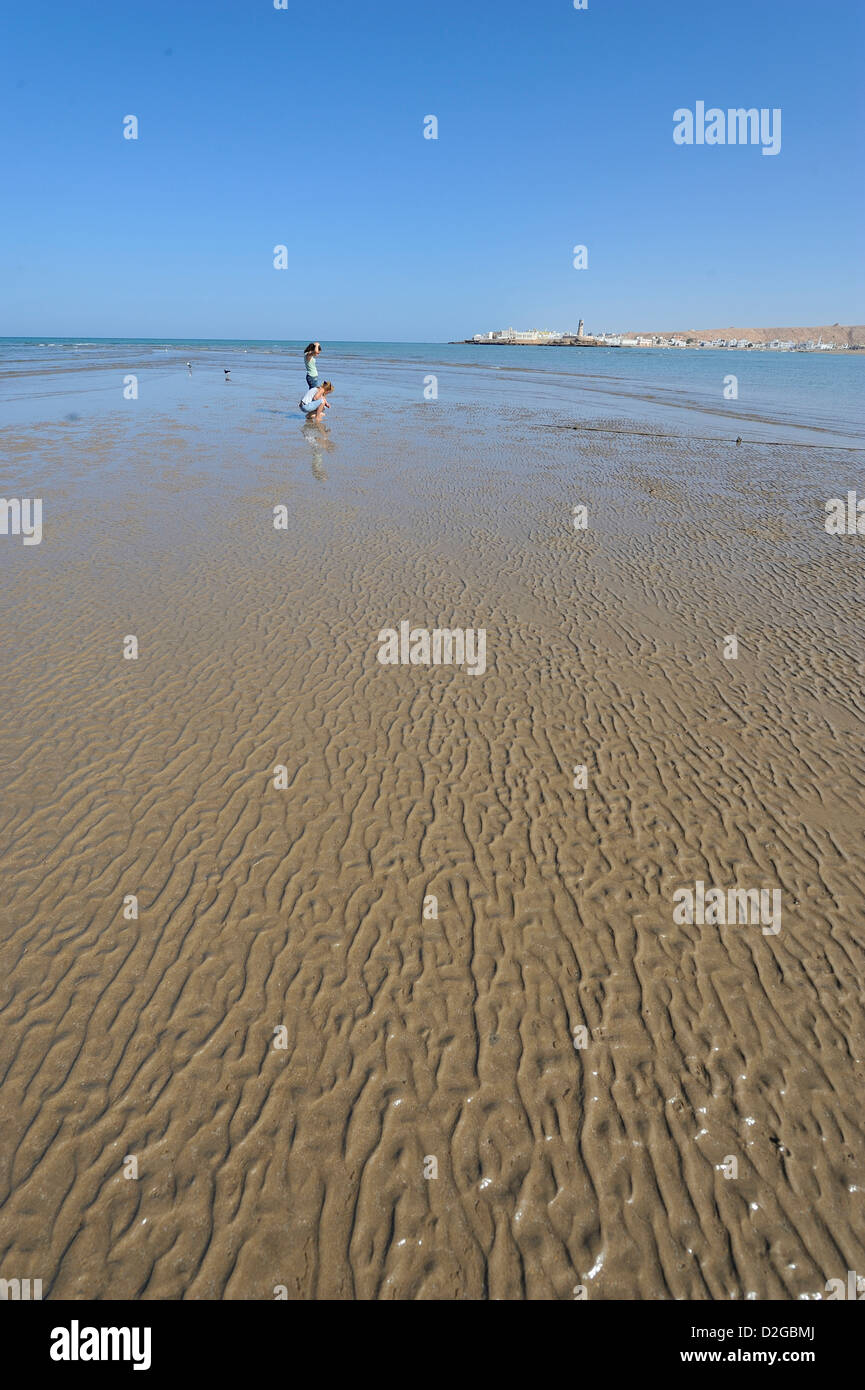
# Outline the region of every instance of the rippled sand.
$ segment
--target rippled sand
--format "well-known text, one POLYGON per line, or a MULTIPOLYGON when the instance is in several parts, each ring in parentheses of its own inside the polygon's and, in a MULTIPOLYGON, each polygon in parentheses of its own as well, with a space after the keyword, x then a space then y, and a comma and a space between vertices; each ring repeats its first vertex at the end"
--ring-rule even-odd
POLYGON ((327 437, 240 395, 198 410, 6 431, 7 491, 45 496, 45 541, 37 548, 1 536, 3 673, 0 1276, 41 1278, 49 1298, 270 1299, 281 1285, 290 1299, 570 1299, 579 1285, 590 1299, 799 1299, 865 1265, 862 1146, 863 782, 862 537, 826 535, 822 504, 862 481, 853 453, 587 431, 516 407, 468 413, 422 402, 387 416, 333 406, 327 437), (487 673, 379 665, 377 632, 405 618, 415 626, 486 627, 487 673), (783 890, 782 930, 673 923, 673 892, 694 884, 783 890), (589 506, 589 530, 572 529, 573 504, 589 506), (122 659, 124 635, 138 635, 139 660, 122 659), (138 920, 123 918, 124 895, 138 895, 138 920), (739 636, 738 660, 721 655, 729 633, 739 636), (288 530, 271 525, 278 503, 288 506, 288 530), (587 766, 588 788, 574 789, 574 766, 587 766), (275 765, 287 767, 287 790, 273 787, 275 765))

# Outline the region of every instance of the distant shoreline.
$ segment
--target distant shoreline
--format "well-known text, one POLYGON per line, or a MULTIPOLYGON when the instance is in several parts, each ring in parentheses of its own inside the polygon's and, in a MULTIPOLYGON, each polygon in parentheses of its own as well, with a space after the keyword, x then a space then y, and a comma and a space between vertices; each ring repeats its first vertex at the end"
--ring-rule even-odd
POLYGON ((671 343, 655 344, 621 344, 581 339, 554 339, 541 341, 495 340, 468 340, 450 340, 447 345, 466 345, 476 347, 530 347, 534 348, 557 347, 567 347, 656 351, 670 350, 703 352, 708 351, 742 352, 803 353, 818 355, 825 352, 855 352, 865 350, 865 344, 829 344, 822 347, 808 347, 798 344, 791 347, 771 348, 768 343, 754 343, 735 347, 724 344, 675 344, 671 343))
POLYGON ((577 332, 557 332, 553 330, 517 330, 513 327, 459 341, 463 345, 486 346, 516 346, 664 348, 707 350, 791 352, 853 351, 865 349, 865 325, 843 325, 838 323, 795 327, 738 327, 653 331, 624 330, 585 332, 582 320, 577 332))

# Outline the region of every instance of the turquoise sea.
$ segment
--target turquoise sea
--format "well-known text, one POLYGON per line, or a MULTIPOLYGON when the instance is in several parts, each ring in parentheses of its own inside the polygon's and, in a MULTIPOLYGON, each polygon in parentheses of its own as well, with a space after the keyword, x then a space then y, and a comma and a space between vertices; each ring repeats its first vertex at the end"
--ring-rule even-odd
MULTIPOLYGON (((329 419, 349 422, 353 407, 399 412, 435 395, 441 405, 478 416, 501 407, 522 408, 559 419, 648 423, 656 431, 724 438, 739 435, 753 441, 792 441, 855 446, 865 431, 865 352, 792 352, 605 348, 488 347, 458 344, 327 342, 319 362, 320 379, 331 378, 336 387, 329 419), (736 378, 737 399, 724 398, 730 375, 736 378)), ((0 408, 4 424, 27 425, 112 415, 130 409, 123 382, 129 374, 137 378, 138 399, 164 411, 203 392, 226 390, 224 368, 231 370, 230 388, 237 394, 265 392, 276 406, 292 412, 305 388, 301 341, 70 339, 46 338, 0 338, 0 408)))

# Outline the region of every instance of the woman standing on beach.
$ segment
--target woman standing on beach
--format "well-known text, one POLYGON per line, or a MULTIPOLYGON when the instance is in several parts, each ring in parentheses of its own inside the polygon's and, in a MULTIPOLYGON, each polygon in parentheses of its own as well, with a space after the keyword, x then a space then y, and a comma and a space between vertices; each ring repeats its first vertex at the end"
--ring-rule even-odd
POLYGON ((319 384, 317 371, 316 358, 321 352, 321 343, 311 342, 307 346, 304 352, 304 359, 305 365, 307 386, 310 388, 317 388, 319 384))

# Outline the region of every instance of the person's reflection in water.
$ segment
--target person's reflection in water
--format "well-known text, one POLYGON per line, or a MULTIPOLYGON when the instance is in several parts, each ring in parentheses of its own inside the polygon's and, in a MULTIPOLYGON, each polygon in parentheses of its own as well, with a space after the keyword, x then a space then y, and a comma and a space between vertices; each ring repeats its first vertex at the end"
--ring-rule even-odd
POLYGON ((329 435, 328 427, 323 421, 315 422, 311 419, 306 419, 302 427, 302 432, 305 439, 312 449, 312 475, 319 481, 326 481, 328 476, 323 466, 324 453, 333 450, 335 446, 329 435))

